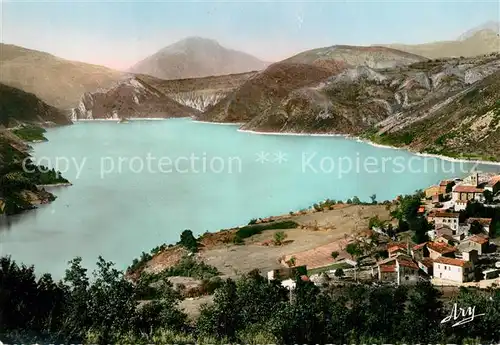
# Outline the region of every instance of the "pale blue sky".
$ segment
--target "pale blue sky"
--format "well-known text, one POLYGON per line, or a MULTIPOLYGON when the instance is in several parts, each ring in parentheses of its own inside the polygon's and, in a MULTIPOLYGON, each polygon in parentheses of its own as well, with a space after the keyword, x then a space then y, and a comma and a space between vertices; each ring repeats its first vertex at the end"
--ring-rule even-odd
POLYGON ((179 1, 78 1, 0 1, 2 8, 2 20, 1 27, 2 41, 49 52, 58 56, 123 69, 167 45, 185 37, 194 35, 216 39, 224 46, 244 51, 268 61, 276 61, 307 49, 337 44, 367 45, 381 43, 419 43, 439 40, 454 39, 467 30, 490 20, 499 20, 500 10, 497 1, 276 1, 199 1, 195 2, 179 1))

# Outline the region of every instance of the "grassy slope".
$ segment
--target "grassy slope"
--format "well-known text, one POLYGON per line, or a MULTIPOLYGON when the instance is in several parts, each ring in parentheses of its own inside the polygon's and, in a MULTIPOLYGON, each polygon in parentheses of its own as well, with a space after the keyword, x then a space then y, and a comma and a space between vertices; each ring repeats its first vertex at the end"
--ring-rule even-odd
POLYGON ((47 53, 6 44, 0 44, 0 82, 34 94, 50 105, 65 109, 76 105, 83 93, 94 91, 100 88, 107 88, 122 77, 124 73, 101 66, 62 59, 47 53))

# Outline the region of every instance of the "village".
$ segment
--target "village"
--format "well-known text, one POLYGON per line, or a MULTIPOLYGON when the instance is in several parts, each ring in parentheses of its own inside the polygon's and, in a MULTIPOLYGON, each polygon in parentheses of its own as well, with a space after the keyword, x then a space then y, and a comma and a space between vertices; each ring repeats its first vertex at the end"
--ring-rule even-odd
POLYGON ((420 193, 415 218, 423 223, 425 241, 417 244, 410 231, 399 231, 397 220, 380 221, 377 216, 370 220, 369 229, 356 232, 338 241, 305 251, 283 256, 280 262, 284 267, 267 272, 268 279, 281 279, 283 285, 290 289, 294 288, 297 274, 304 280, 310 280, 317 285, 325 285, 332 281, 336 284, 360 283, 410 285, 422 280, 429 280, 434 286, 470 286, 483 288, 500 286, 500 251, 494 237, 499 235, 499 224, 495 222, 494 216, 486 217, 500 213, 500 175, 474 173, 466 178, 445 180, 427 188, 420 193))

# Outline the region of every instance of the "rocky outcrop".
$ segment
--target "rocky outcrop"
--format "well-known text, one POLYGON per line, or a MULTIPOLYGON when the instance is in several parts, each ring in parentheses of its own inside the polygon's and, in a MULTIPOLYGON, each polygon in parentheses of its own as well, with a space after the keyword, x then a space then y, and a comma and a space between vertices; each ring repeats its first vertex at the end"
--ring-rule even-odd
POLYGON ((177 102, 162 92, 139 77, 133 77, 118 83, 113 87, 107 90, 90 93, 85 93, 82 97, 77 107, 71 109, 72 119, 76 120, 114 119, 127 118, 151 118, 186 117, 195 115, 197 112, 195 109, 185 106, 177 102))
POLYGON ((174 100, 181 104, 198 110, 202 112, 206 110, 207 108, 216 104, 228 94, 231 90, 201 90, 199 91, 193 91, 174 93, 170 95, 174 100))
POLYGON ((394 69, 377 70, 364 66, 349 69, 315 85, 303 87, 292 91, 271 111, 259 114, 243 125, 243 129, 262 131, 339 133, 359 135, 376 126, 381 133, 401 131, 417 122, 430 118, 443 111, 474 89, 474 85, 500 70, 500 58, 488 57, 469 59, 454 59, 437 62, 424 62, 394 69))
MULTIPOLYGON (((293 112, 293 117, 301 118, 303 112, 312 111, 321 118, 332 118, 332 113, 324 109, 327 103, 320 91, 325 85, 335 81, 339 83, 351 83, 361 79, 379 80, 389 78, 374 69, 408 65, 412 63, 426 61, 427 59, 419 56, 392 49, 380 47, 333 46, 306 51, 270 66, 265 70, 252 77, 233 92, 228 95, 215 106, 208 109, 200 118, 207 121, 226 122, 249 122, 245 127, 262 129, 262 125, 269 130, 276 129, 283 130, 293 128, 298 131, 302 125, 289 124, 289 115, 293 112), (308 97, 323 104, 319 109, 307 109, 308 97), (310 88, 318 92, 304 92, 302 88, 310 88)), ((318 130, 315 123, 306 119, 308 123, 318 130)))

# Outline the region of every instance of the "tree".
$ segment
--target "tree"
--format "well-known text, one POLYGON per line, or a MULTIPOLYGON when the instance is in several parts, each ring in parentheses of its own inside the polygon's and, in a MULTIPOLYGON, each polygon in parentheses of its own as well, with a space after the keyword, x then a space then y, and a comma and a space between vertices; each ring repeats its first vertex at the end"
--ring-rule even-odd
POLYGON ((469 233, 473 235, 480 234, 483 232, 483 227, 476 219, 471 225, 469 231, 469 233))
POLYGON ((283 231, 279 231, 275 233, 273 238, 275 246, 276 245, 282 245, 284 240, 285 240, 287 236, 283 231))
POLYGON ((408 297, 408 302, 404 317, 403 329, 404 335, 402 340, 414 343, 431 343, 438 340, 439 332, 439 324, 443 318, 441 297, 441 293, 432 286, 430 282, 427 281, 423 282, 418 282, 415 287, 410 293, 408 297))
POLYGON ((493 201, 493 197, 494 197, 493 193, 489 190, 484 190, 483 195, 485 199, 486 203, 492 203, 493 201))
POLYGON ((410 222, 410 228, 414 233, 413 237, 412 238, 413 242, 420 244, 429 240, 427 233, 429 230, 429 225, 427 221, 424 217, 418 217, 416 218, 410 222))
POLYGON ((192 252, 196 252, 198 248, 198 243, 191 230, 187 229, 181 233, 180 237, 180 241, 178 244, 182 245, 184 247, 188 250, 192 252))
POLYGON ((287 263, 289 267, 291 267, 295 266, 296 262, 296 258, 293 256, 291 256, 287 263))
POLYGON ((334 260, 339 256, 339 252, 335 251, 334 250, 331 254, 331 256, 334 260))
POLYGON ((354 242, 350 242, 346 247, 346 252, 351 255, 352 258, 354 259, 362 255, 363 253, 362 249, 359 244, 360 243, 354 242))
POLYGON ((377 197, 376 194, 374 194, 370 196, 371 202, 373 204, 377 204, 376 197, 377 197))
POLYGON ((352 203, 356 205, 362 204, 361 203, 360 199, 356 196, 354 196, 352 200, 352 203))
POLYGON ((334 273, 335 277, 340 278, 342 278, 345 274, 342 268, 337 268, 334 273))

